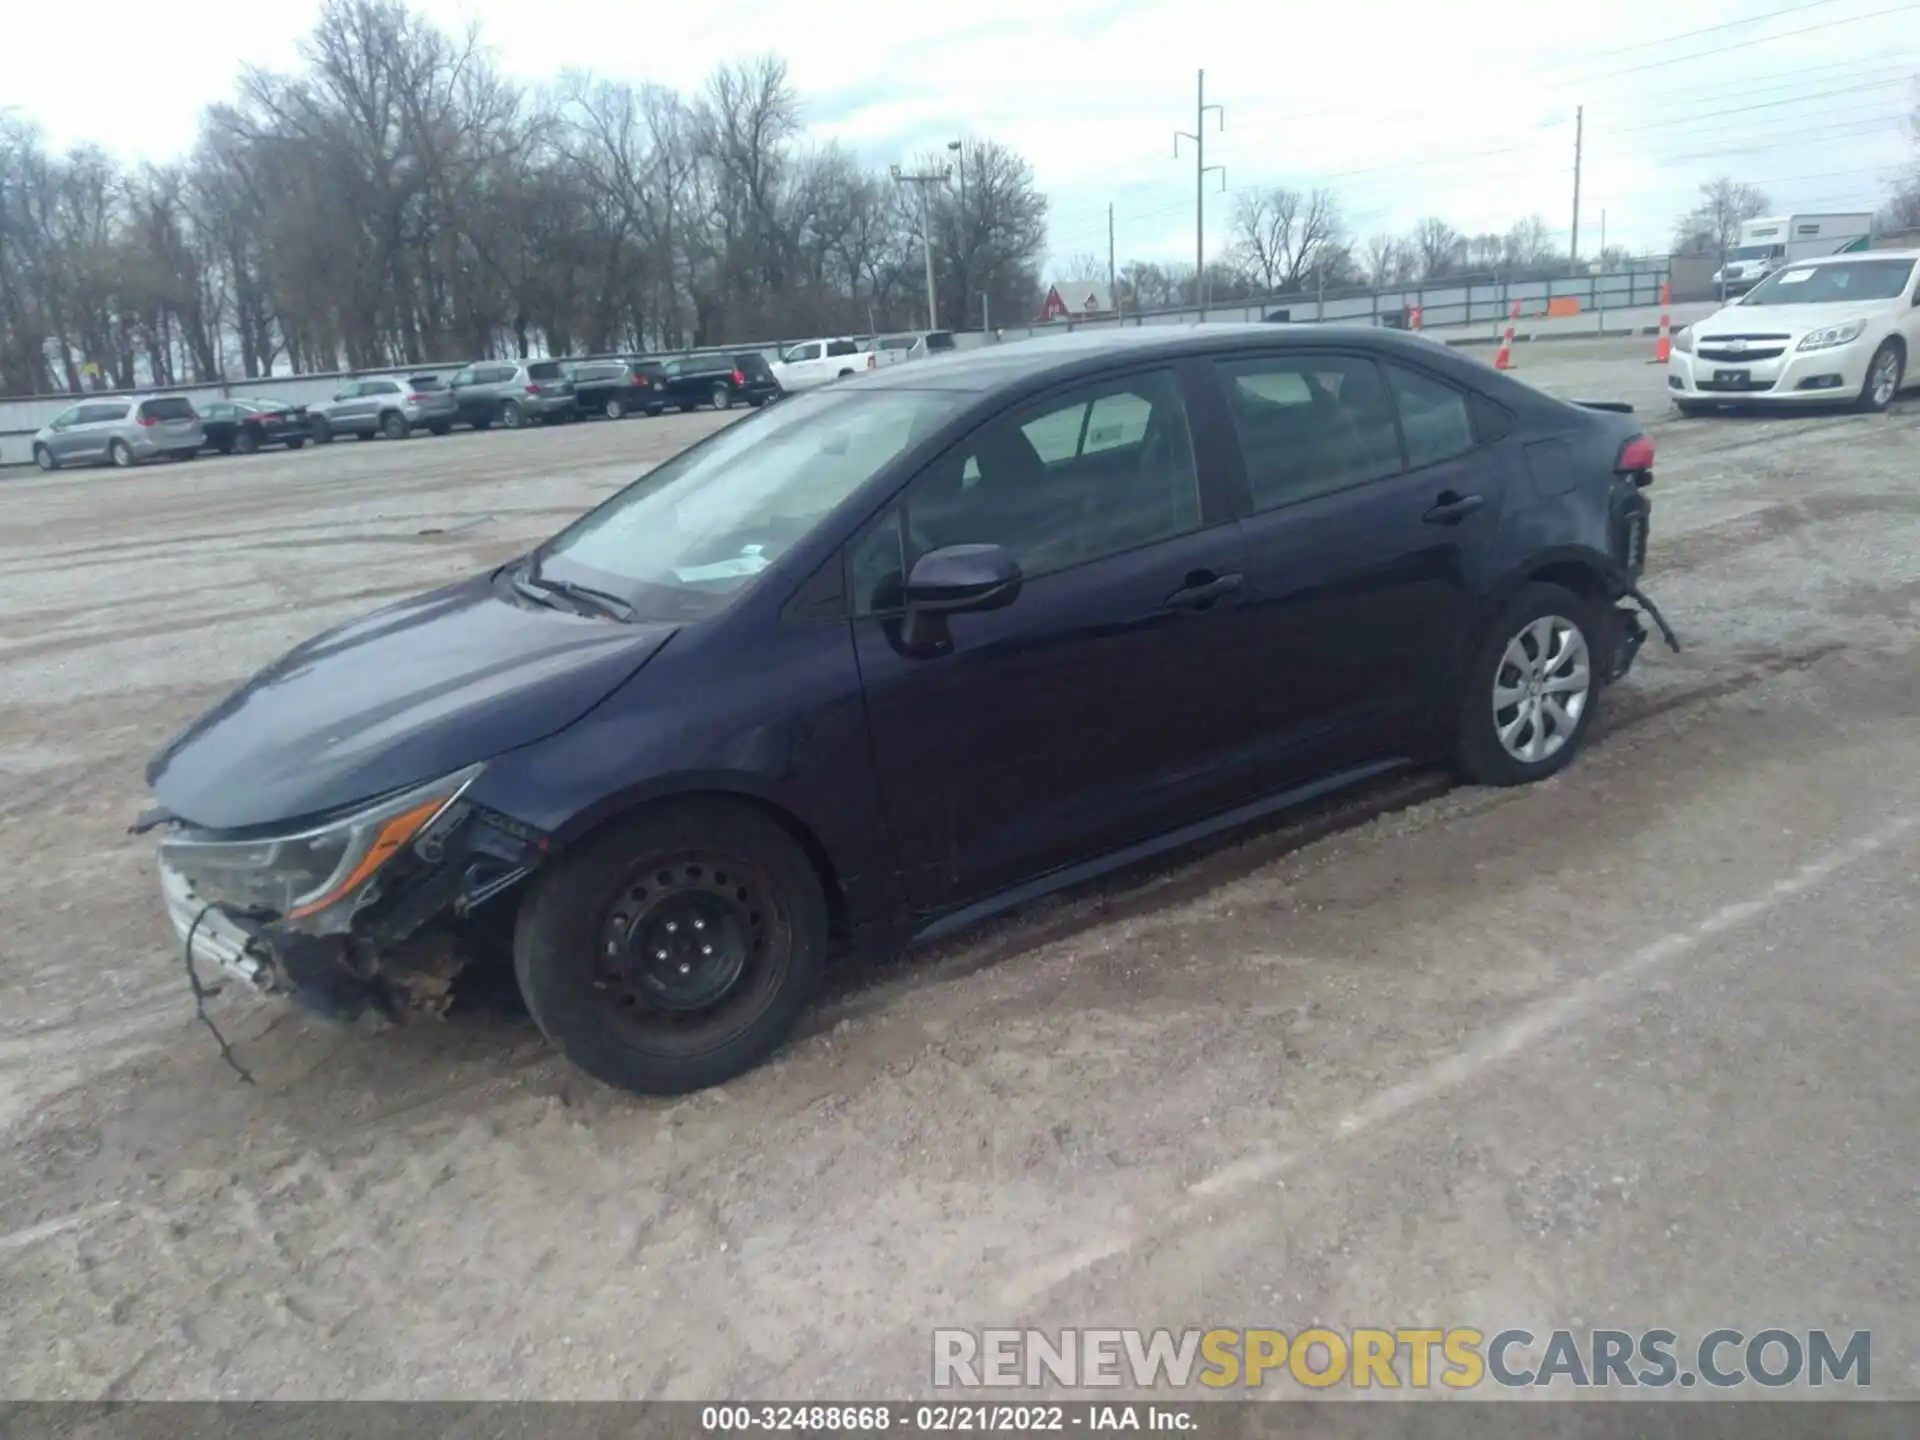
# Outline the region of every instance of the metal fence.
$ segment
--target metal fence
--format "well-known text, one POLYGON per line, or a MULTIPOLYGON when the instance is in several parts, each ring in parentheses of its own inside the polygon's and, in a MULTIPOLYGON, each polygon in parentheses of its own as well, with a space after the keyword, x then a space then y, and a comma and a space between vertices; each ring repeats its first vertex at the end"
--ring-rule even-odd
MULTIPOLYGON (((1197 323, 1234 323, 1281 318, 1297 323, 1393 324, 1411 307, 1419 307, 1426 330, 1497 325, 1519 301, 1524 315, 1540 315, 1552 300, 1576 300, 1583 315, 1597 315, 1601 324, 1607 312, 1657 304, 1669 271, 1664 259, 1642 263, 1625 272, 1506 282, 1494 278, 1372 290, 1272 296, 1217 305, 1149 310, 1126 315, 998 327, 991 335, 970 331, 955 332, 956 346, 965 348, 1114 325, 1175 325, 1197 323)), ((219 383, 165 387, 166 391, 200 402, 241 395, 308 405, 327 401, 347 379, 386 375, 452 374, 469 360, 354 371, 239 379, 219 383)), ((0 466, 31 465, 31 435, 82 396, 64 394, 0 400, 0 466)), ((686 352, 694 357, 758 352, 773 360, 788 342, 758 341, 686 352)))

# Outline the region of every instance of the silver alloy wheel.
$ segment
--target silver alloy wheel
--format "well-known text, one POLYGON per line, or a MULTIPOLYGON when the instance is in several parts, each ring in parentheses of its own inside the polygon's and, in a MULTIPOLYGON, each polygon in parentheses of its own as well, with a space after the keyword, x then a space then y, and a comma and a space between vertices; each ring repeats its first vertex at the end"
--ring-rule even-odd
POLYGON ((1876 359, 1869 380, 1871 399, 1876 407, 1883 408, 1891 404, 1897 390, 1900 366, 1898 353, 1889 347, 1876 359))
POLYGON ((1508 642, 1495 673, 1492 695, 1493 718, 1499 742, 1509 755, 1525 764, 1537 764, 1555 755, 1570 741, 1591 698, 1593 682, 1589 645, 1579 626, 1559 615, 1549 615, 1532 621, 1508 642))

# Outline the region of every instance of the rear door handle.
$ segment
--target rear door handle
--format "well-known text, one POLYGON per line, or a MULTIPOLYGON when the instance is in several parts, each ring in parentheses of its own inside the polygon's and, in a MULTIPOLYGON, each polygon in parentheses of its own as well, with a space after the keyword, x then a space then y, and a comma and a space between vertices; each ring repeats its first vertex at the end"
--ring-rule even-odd
POLYGON ((1205 610, 1221 599, 1238 591, 1244 583, 1244 576, 1238 572, 1203 579, 1196 577, 1167 598, 1166 605, 1170 608, 1184 610, 1205 610))
POLYGON ((1483 507, 1485 503, 1484 497, 1478 494, 1462 496, 1448 490, 1439 496, 1436 504, 1422 515, 1423 522, 1430 524, 1450 525, 1455 524, 1483 507))

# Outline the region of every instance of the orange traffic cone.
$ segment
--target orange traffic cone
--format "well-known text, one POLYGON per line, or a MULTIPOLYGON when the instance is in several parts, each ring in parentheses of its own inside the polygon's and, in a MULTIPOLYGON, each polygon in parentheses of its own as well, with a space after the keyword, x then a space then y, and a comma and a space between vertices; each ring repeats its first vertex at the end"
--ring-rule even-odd
POLYGON ((1670 334, 1670 283, 1663 282, 1661 293, 1661 310, 1658 341, 1656 346, 1655 363, 1664 364, 1669 361, 1672 349, 1670 334))
POLYGON ((1420 306, 1416 305, 1411 308, 1410 315, 1410 328, 1415 331, 1421 330, 1422 310, 1420 306))
POLYGON ((1512 348, 1514 341, 1516 324, 1521 312, 1521 302, 1515 301, 1512 306, 1493 367, 1499 370, 1513 369, 1512 348))

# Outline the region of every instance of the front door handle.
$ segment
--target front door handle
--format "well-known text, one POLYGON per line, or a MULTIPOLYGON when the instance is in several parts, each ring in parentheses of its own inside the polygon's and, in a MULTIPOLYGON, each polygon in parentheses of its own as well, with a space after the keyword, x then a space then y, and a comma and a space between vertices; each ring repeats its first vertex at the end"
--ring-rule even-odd
POLYGON ((1236 573, 1214 576, 1206 572, 1189 577, 1188 583, 1167 598, 1166 605, 1170 608, 1184 610, 1205 610, 1221 599, 1238 591, 1244 583, 1243 574, 1236 573))
POLYGON ((1450 525, 1455 524, 1482 508, 1485 503, 1485 498, 1477 493, 1463 496, 1451 491, 1444 491, 1437 499, 1436 503, 1421 516, 1424 522, 1430 524, 1450 525))

